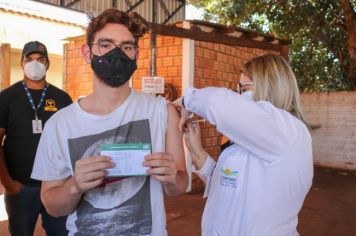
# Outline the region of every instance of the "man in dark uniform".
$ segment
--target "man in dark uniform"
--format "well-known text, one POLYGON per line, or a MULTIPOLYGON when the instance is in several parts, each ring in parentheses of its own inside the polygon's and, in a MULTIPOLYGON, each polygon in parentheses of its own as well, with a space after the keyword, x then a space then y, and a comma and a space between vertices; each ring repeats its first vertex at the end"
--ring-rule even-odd
POLYGON ((72 103, 71 99, 67 93, 46 82, 46 73, 49 67, 50 63, 45 45, 37 41, 31 41, 24 45, 22 53, 21 64, 24 74, 24 79, 18 82, 6 89, 0 92, 0 145, 0 179, 5 191, 5 205, 9 220, 9 230, 12 236, 32 236, 37 220, 39 214, 42 215, 43 226, 47 235, 66 235, 67 233, 65 225, 66 217, 55 218, 49 215, 46 211, 40 199, 40 194, 41 182, 31 179, 30 177, 38 144, 44 124, 56 111, 72 103))

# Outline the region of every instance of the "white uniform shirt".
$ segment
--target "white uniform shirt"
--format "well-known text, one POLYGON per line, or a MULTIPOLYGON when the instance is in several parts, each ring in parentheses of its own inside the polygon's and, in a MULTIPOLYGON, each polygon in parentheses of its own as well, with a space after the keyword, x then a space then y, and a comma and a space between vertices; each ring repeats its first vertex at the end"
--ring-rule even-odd
POLYGON ((218 131, 227 136, 235 144, 227 148, 220 156, 217 163, 209 157, 202 168, 197 172, 206 183, 206 191, 208 198, 202 220, 202 234, 211 236, 215 235, 268 236, 275 236, 298 235, 296 228, 298 221, 298 215, 306 195, 311 187, 313 174, 312 146, 310 133, 305 125, 299 120, 286 111, 279 109, 267 102, 256 102, 246 98, 232 91, 222 88, 208 88, 197 90, 190 87, 185 93, 184 102, 187 109, 203 117, 216 126, 218 131))

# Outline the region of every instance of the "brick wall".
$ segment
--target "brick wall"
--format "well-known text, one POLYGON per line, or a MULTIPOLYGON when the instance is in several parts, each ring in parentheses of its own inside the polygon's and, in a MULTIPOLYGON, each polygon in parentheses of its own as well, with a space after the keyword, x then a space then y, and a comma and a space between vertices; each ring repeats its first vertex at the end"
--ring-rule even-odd
POLYGON ((137 63, 137 68, 138 68, 134 74, 133 73, 132 84, 133 89, 137 90, 141 90, 141 77, 150 75, 149 66, 149 58, 150 54, 149 52, 150 42, 149 35, 146 34, 145 37, 141 38, 139 41, 139 57, 137 63))
POLYGON ((64 66, 65 64, 64 72, 65 74, 63 82, 63 87, 74 100, 78 99, 79 96, 85 96, 92 92, 93 86, 92 72, 90 64, 86 64, 81 55, 81 47, 85 42, 85 36, 79 37, 69 43, 65 44, 64 61, 65 59, 64 66))
POLYGON ((314 164, 334 168, 356 170, 356 92, 335 92, 333 93, 306 93, 302 94, 301 98, 304 112, 309 123, 313 125, 319 125, 321 127, 312 131, 313 144, 314 164))
MULTIPOLYGON (((182 38, 166 36, 157 35, 156 44, 156 72, 157 76, 164 77, 165 83, 169 83, 173 85, 177 90, 179 97, 182 93, 182 38)), ((140 51, 138 63, 138 69, 133 76, 133 88, 136 90, 141 90, 142 83, 141 82, 141 78, 144 76, 150 76, 150 63, 149 59, 150 55, 150 38, 147 33, 139 42, 140 51)))

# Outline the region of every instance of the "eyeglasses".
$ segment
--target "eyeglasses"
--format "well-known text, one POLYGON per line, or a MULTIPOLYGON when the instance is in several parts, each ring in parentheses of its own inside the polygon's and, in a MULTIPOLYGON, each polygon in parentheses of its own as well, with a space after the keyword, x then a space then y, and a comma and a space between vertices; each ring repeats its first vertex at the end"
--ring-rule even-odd
POLYGON ((115 48, 120 48, 121 50, 121 52, 125 53, 127 57, 128 57, 132 60, 136 58, 137 50, 138 52, 138 47, 136 44, 132 43, 125 43, 121 45, 116 45, 113 41, 109 40, 100 40, 96 42, 93 42, 91 43, 97 45, 98 51, 100 56, 104 55, 110 51, 115 48))
POLYGON ((237 91, 239 94, 243 94, 241 93, 248 91, 246 90, 250 90, 250 89, 246 87, 253 86, 254 86, 254 83, 252 82, 247 82, 245 83, 238 83, 237 86, 237 91))

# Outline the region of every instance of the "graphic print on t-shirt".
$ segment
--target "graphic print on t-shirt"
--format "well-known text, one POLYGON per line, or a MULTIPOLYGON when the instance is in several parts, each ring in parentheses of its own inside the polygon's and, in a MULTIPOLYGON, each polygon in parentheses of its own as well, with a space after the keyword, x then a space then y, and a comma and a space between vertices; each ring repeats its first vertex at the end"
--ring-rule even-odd
MULTIPOLYGON (((86 193, 78 206, 76 212, 77 218, 75 222, 78 231, 74 235, 146 235, 150 235, 152 228, 152 217, 150 195, 150 178, 140 176, 138 177, 131 177, 108 183, 104 186, 93 189, 86 193)), ((100 155, 100 145, 105 143, 109 144, 116 143, 151 143, 151 137, 148 119, 130 122, 117 128, 100 133, 68 140, 71 162, 74 170, 75 162, 81 158, 92 156, 100 155)))

